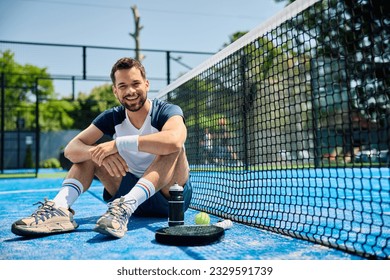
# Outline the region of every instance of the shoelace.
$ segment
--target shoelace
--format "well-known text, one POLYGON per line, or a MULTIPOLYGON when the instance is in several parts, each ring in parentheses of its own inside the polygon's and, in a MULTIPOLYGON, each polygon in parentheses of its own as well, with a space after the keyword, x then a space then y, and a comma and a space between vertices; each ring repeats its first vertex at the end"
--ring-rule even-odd
POLYGON ((47 202, 49 202, 46 198, 44 202, 38 201, 39 202, 32 204, 35 205, 42 205, 38 207, 38 209, 30 216, 34 218, 36 223, 38 224, 39 220, 45 221, 53 216, 64 214, 63 212, 57 209, 53 208, 54 207, 47 202))
POLYGON ((114 216, 116 218, 122 222, 123 222, 123 217, 127 217, 126 218, 130 215, 129 206, 134 204, 137 201, 131 200, 127 201, 116 201, 110 202, 107 204, 108 208, 107 214, 114 216))

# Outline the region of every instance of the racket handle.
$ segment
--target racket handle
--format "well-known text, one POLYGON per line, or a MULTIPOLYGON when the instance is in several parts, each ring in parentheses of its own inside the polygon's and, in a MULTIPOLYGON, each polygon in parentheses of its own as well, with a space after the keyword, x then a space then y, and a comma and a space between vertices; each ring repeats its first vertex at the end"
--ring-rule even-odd
POLYGON ((227 219, 228 220, 223 220, 218 222, 215 224, 214 225, 222 228, 226 230, 226 229, 230 229, 233 225, 232 221, 227 219))

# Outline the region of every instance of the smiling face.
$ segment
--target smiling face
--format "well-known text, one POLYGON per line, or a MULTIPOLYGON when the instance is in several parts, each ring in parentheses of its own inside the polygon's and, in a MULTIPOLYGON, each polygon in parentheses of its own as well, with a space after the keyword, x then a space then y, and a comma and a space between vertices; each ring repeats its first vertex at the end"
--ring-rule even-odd
POLYGON ((147 93, 149 89, 149 81, 145 79, 142 75, 140 70, 134 67, 128 69, 124 69, 118 70, 114 73, 115 77, 115 83, 113 86, 113 91, 119 102, 128 110, 132 112, 136 112, 140 110, 144 105, 147 99, 147 93))

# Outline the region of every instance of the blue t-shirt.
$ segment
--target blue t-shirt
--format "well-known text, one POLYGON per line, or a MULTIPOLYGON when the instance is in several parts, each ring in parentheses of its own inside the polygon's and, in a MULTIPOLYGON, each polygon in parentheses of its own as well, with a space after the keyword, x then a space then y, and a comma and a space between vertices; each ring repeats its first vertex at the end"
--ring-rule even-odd
MULTIPOLYGON (((152 101, 148 99, 146 102, 151 102, 150 111, 141 128, 139 129, 133 126, 128 117, 124 106, 119 106, 106 110, 96 117, 92 123, 105 134, 115 139, 117 137, 131 135, 147 135, 161 131, 166 122, 173 116, 178 115, 184 117, 182 110, 179 106, 157 99, 152 101)), ((138 177, 141 177, 154 159, 156 155, 142 152, 128 152, 121 153, 129 168, 129 171, 138 177)))

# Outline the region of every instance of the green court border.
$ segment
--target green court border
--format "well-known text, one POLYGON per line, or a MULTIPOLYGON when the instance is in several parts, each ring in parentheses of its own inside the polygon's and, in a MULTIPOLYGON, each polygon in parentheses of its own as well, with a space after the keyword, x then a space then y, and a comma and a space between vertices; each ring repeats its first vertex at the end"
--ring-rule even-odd
POLYGON ((23 173, 16 173, 4 174, 0 174, 0 179, 12 179, 31 178, 40 178, 45 179, 60 178, 64 178, 68 172, 69 171, 60 171, 56 172, 53 172, 49 173, 43 172, 39 172, 37 176, 35 172, 23 173))

